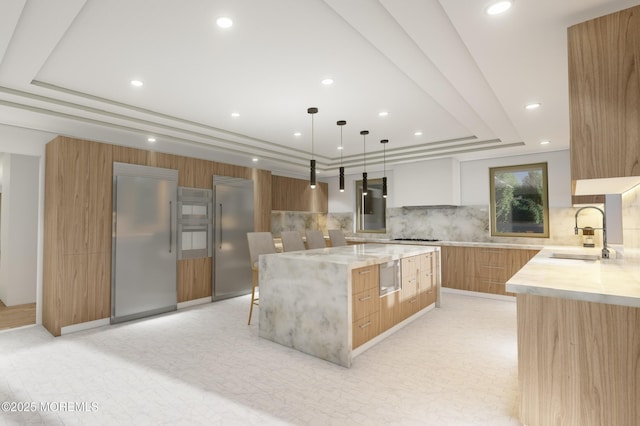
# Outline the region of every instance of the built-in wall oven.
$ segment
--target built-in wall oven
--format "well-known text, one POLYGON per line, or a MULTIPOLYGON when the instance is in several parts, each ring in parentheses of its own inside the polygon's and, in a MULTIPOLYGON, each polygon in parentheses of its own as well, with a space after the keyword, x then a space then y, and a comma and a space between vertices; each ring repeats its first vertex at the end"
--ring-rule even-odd
POLYGON ((401 281, 400 276, 400 260, 394 260, 379 265, 379 273, 380 297, 384 296, 395 291, 400 290, 401 281))

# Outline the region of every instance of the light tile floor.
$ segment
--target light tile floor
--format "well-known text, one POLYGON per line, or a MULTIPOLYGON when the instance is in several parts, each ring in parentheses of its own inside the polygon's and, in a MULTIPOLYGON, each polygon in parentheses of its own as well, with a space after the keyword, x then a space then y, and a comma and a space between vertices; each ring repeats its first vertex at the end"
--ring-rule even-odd
POLYGON ((249 299, 244 297, 203 305, 153 318, 95 329, 55 338, 38 326, 0 333, 0 402, 50 403, 49 409, 29 412, 0 412, 0 424, 62 424, 66 425, 123 424, 139 425, 186 424, 254 425, 277 424, 326 425, 517 425, 517 356, 515 303, 444 293, 442 307, 432 311, 356 358, 350 370, 259 338, 257 323, 246 327, 249 299), (88 411, 68 411, 63 403, 85 403, 88 411))

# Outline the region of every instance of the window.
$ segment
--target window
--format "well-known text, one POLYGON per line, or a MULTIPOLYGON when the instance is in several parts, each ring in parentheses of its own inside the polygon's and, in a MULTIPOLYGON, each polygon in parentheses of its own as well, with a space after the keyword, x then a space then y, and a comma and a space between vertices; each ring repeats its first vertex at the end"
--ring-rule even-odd
POLYGON ((489 168, 490 174, 491 230, 491 236, 536 237, 547 238, 549 234, 547 177, 547 163, 538 163, 525 165, 489 168))
POLYGON ((356 181, 356 233, 366 232, 386 233, 386 199, 382 195, 382 179, 369 179, 367 195, 363 197, 362 190, 362 180, 356 181))

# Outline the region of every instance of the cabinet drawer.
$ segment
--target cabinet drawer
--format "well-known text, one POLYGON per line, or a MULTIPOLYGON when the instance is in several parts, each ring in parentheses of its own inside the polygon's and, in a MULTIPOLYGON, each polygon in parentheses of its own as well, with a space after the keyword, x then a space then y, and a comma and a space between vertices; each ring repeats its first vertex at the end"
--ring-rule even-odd
POLYGON ((495 265, 506 266, 507 264, 508 249, 490 248, 477 248, 475 251, 475 262, 478 264, 495 265))
POLYGON ((379 311, 380 302, 379 301, 379 297, 377 289, 370 289, 353 295, 352 307, 353 307, 352 311, 353 321, 354 322, 374 313, 379 311))
POLYGON ((400 305, 400 321, 405 319, 418 312, 420 308, 420 303, 418 294, 416 294, 412 297, 401 300, 400 305))
POLYGON ((366 290, 373 289, 379 289, 378 265, 371 265, 369 266, 360 268, 352 270, 352 294, 356 294, 366 290))
POLYGON ((496 281, 500 281, 505 282, 509 278, 508 273, 506 266, 497 265, 481 264, 476 265, 476 276, 480 278, 489 279, 496 281))
POLYGON ((379 317, 377 313, 375 313, 353 323, 352 342, 352 350, 375 337, 379 334, 379 317))

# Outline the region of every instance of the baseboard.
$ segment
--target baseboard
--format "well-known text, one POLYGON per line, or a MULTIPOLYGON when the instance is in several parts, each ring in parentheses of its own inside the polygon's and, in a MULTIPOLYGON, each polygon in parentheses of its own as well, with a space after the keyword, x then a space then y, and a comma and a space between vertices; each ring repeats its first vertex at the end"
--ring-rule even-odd
POLYGON ((512 296, 501 295, 488 293, 479 292, 464 290, 455 289, 444 287, 442 287, 441 290, 442 293, 446 293, 457 294, 467 296, 484 298, 496 300, 506 301, 516 303, 516 298, 512 296))
POLYGON ((97 320, 61 327, 61 335, 63 335, 76 332, 90 329, 105 326, 110 324, 110 318, 105 318, 97 320))
POLYGON ((202 298, 181 302, 177 304, 177 308, 178 310, 186 308, 203 304, 210 303, 212 302, 212 297, 205 297, 203 298, 202 298))

